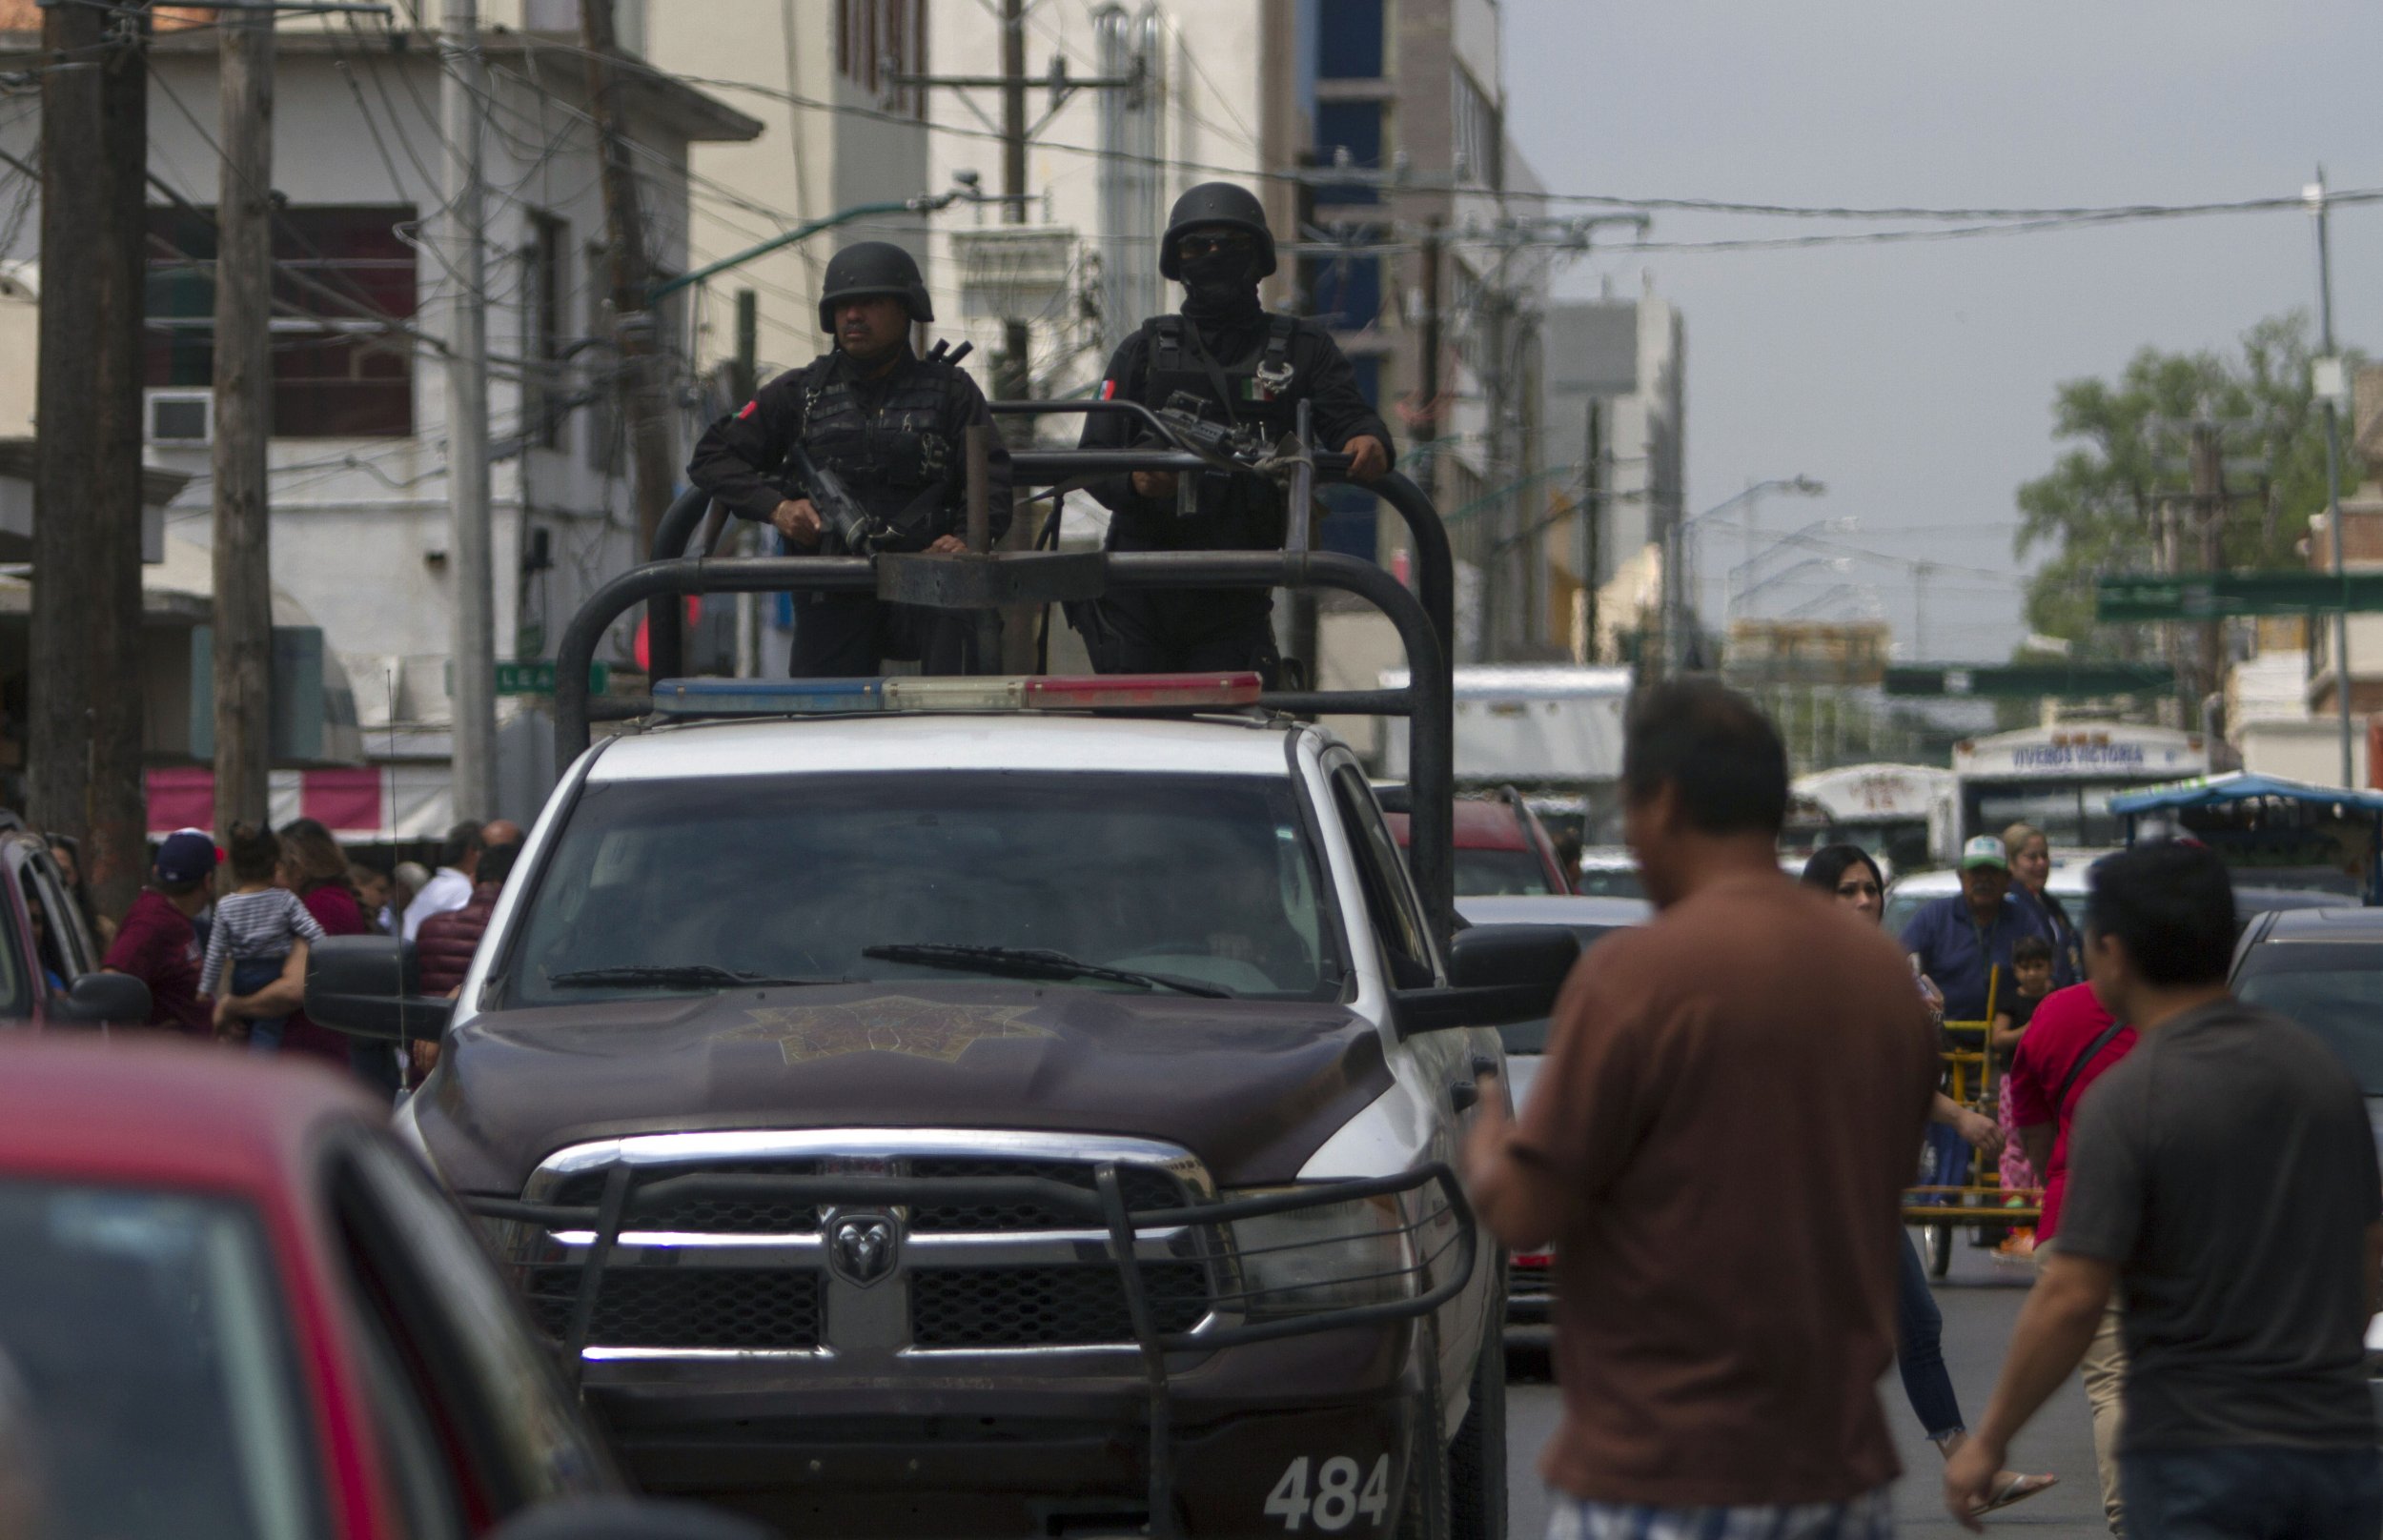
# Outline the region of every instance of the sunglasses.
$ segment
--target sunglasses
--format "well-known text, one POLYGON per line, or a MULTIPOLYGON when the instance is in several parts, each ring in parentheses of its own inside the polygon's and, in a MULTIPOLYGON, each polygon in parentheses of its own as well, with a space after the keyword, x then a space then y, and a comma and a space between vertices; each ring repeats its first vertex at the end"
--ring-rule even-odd
POLYGON ((1247 252, 1254 247, 1252 238, 1246 234, 1234 233, 1220 233, 1208 234, 1190 234, 1178 239, 1178 253, 1185 257, 1196 257, 1214 253, 1247 252))

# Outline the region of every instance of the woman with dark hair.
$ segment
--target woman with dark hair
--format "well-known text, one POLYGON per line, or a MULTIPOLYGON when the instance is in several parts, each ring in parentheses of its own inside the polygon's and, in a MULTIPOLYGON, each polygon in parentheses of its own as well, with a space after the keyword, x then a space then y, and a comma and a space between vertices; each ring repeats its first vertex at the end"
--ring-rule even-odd
POLYGON ((2035 921, 2052 949, 2054 989, 2084 982, 2082 941, 2061 900, 2047 888, 2051 868, 2047 835, 2040 828, 2025 822, 2013 822, 2003 833, 2011 881, 2008 897, 2035 921))
MULTIPOLYGON (((1931 1440, 1947 1460, 1967 1439, 1967 1430, 1941 1351, 1942 1319, 1918 1254, 1905 1237, 1898 1284, 1898 1366, 1909 1404, 1931 1440)), ((1802 882, 1830 894, 1873 925, 1884 922, 1884 881, 1876 862, 1857 845, 1834 844, 1817 850, 1804 866, 1802 882)), ((1997 1125, 1938 1092, 1931 1113, 1933 1123, 1951 1128, 1971 1145, 1999 1147, 2003 1132, 1997 1125)), ((2032 1476, 2006 1470, 1997 1475, 1989 1499, 1976 1510, 1983 1514, 2031 1497, 2057 1483, 2052 1475, 2032 1476)), ((1933 1011, 1941 1015, 1942 998, 1924 975, 1915 982, 1933 1011)))
MULTIPOLYGON (((328 936, 366 935, 373 929, 349 877, 349 860, 327 827, 315 819, 301 818, 285 824, 280 832, 289 855, 296 893, 328 936)), ((356 1043, 345 1036, 313 1023, 301 1011, 290 1017, 282 1039, 282 1052, 304 1052, 352 1068, 375 1086, 394 1077, 394 1064, 389 1074, 377 1076, 369 1060, 391 1058, 385 1045, 356 1043)))

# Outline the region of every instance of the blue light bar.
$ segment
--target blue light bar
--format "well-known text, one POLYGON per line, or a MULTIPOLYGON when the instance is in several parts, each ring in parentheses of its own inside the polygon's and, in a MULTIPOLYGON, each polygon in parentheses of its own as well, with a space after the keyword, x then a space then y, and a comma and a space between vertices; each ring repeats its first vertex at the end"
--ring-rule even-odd
POLYGON ((716 718, 745 715, 762 716, 874 711, 884 708, 884 680, 873 678, 788 679, 666 679, 655 682, 652 692, 653 709, 657 715, 716 718))

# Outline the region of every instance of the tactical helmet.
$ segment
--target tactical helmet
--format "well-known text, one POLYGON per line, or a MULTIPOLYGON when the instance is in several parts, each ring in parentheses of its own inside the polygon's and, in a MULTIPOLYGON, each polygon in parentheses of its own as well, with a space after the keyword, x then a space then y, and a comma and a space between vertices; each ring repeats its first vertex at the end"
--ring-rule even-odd
POLYGON ((1262 278, 1276 271, 1277 264, 1273 240, 1261 202, 1247 188, 1222 181, 1199 184, 1185 192, 1173 204, 1161 246, 1159 264, 1161 274, 1168 279, 1181 278, 1177 238, 1191 230, 1210 226, 1226 226, 1248 231, 1257 242, 1256 264, 1253 277, 1262 278))
POLYGON ((821 330, 834 332, 834 307, 843 300, 882 294, 901 297, 914 322, 930 322, 934 318, 928 294, 916 261, 906 250, 888 242, 872 241, 854 244, 839 251, 827 263, 819 302, 819 315, 821 330))

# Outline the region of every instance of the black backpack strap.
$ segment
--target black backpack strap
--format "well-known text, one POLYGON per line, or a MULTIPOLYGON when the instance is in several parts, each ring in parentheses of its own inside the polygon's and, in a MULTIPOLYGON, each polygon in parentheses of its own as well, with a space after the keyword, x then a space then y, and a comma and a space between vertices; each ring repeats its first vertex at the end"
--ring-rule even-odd
POLYGON ((1152 372, 1179 372, 1183 367, 1182 355, 1185 325, 1181 314, 1170 314, 1151 317, 1146 321, 1143 329, 1149 340, 1151 355, 1147 368, 1152 372))
POLYGON ((1285 313, 1271 315, 1267 340, 1255 375, 1256 383, 1271 395, 1280 395, 1291 386, 1295 371, 1291 361, 1291 349, 1297 328, 1296 318, 1285 313))
POLYGON ((2115 1022, 2088 1044, 2072 1064, 2052 1099, 2052 1107, 2057 1121, 2070 1090, 2092 1060, 2121 1033, 2128 1029, 2128 1023, 2115 1022))

